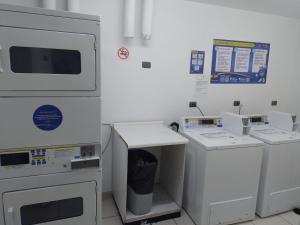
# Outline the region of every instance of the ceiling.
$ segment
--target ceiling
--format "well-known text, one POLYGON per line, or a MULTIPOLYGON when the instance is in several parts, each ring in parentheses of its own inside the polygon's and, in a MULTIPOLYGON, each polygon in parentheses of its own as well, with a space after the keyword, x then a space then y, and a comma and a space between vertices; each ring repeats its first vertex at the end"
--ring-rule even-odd
POLYGON ((228 7, 253 11, 265 13, 278 15, 288 17, 300 19, 300 0, 192 0, 194 1, 209 4, 224 6, 228 7))

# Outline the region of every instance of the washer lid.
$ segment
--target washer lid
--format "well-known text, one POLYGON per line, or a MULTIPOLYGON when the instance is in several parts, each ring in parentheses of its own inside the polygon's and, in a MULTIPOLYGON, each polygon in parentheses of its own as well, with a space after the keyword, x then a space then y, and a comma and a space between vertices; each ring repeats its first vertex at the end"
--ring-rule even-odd
POLYGON ((290 132, 278 129, 273 127, 267 126, 260 126, 258 127, 252 127, 250 134, 252 136, 266 143, 271 144, 279 144, 283 143, 300 142, 300 133, 298 132, 290 132))
POLYGON ((189 130, 184 133, 190 138, 204 146, 207 150, 224 149, 228 149, 244 147, 259 146, 263 145, 263 142, 253 138, 248 135, 239 136, 225 130, 226 129, 220 128, 211 128, 206 129, 201 129, 189 130))

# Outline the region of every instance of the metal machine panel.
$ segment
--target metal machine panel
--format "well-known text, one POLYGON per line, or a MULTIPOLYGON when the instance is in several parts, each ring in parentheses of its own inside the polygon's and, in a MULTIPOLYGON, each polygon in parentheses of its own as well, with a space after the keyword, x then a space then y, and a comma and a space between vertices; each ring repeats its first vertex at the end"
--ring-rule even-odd
POLYGON ((95 147, 95 151, 83 156, 82 153, 85 146, 73 145, 29 148, 6 150, 0 150, 0 179, 14 178, 28 176, 43 175, 67 172, 74 172, 84 170, 99 170, 101 167, 101 160, 99 156, 101 151, 101 145, 97 145, 89 144, 89 146, 95 147))
MULTIPOLYGON (((80 98, 71 98, 67 97, 65 98, 4 98, 0 99, 1 116, 0 117, 0 149, 7 149, 29 147, 73 144, 96 143, 100 143, 100 98, 95 97, 91 98, 86 97, 80 98), (45 105, 51 105, 56 107, 61 111, 62 117, 61 125, 55 129, 48 131, 42 130, 35 125, 33 116, 38 108, 45 105)), ((52 122, 45 120, 45 125, 52 122)))
POLYGON ((84 182, 86 183, 81 183, 41 188, 5 193, 3 195, 3 199, 6 225, 32 225, 36 224, 59 225, 95 225, 96 221, 95 219, 97 214, 96 199, 96 182, 84 182))
POLYGON ((293 131, 293 126, 296 121, 293 121, 293 115, 289 113, 280 112, 276 111, 271 111, 267 113, 268 119, 273 127, 291 132, 293 131))
POLYGON ((254 210, 256 203, 256 198, 252 197, 247 198, 237 199, 230 201, 219 202, 213 203, 211 204, 210 225, 229 224, 237 223, 241 221, 249 220, 251 215, 253 220, 255 216, 254 214, 254 210))
POLYGON ((299 206, 300 200, 299 194, 300 192, 299 166, 299 143, 284 143, 282 144, 274 145, 266 144, 264 155, 262 174, 261 178, 257 208, 257 212, 261 217, 265 217, 284 212, 299 206))
POLYGON ((1 40, 0 43, 0 73, 1 75, 0 90, 5 91, 9 91, 13 90, 18 91, 55 91, 62 90, 66 91, 71 90, 96 90, 95 47, 95 36, 87 34, 79 34, 29 29, 4 27, 0 27, 1 40))

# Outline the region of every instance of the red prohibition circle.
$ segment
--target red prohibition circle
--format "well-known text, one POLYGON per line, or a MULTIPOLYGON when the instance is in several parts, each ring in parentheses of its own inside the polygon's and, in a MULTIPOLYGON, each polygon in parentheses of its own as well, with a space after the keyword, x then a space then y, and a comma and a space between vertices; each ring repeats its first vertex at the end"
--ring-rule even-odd
POLYGON ((123 60, 125 60, 129 58, 129 50, 127 48, 123 47, 121 48, 119 48, 118 51, 118 57, 123 60))

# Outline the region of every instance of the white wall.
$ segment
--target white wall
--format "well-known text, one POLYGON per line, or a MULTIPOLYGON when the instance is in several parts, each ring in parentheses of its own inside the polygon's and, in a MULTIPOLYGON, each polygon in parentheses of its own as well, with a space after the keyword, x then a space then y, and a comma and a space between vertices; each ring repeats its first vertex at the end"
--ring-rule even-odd
MULTIPOLYGON (((245 105, 244 109, 245 113, 263 112, 269 108, 270 101, 274 99, 279 100, 279 105, 276 109, 286 111, 293 111, 300 116, 300 107, 293 104, 291 100, 299 100, 298 86, 300 79, 296 70, 298 62, 295 58, 300 59, 300 47, 298 43, 300 39, 300 21, 279 17, 232 9, 206 5, 186 0, 156 0, 153 36, 151 42, 141 42, 139 28, 137 32, 137 38, 131 41, 125 41, 122 37, 123 0, 81 0, 82 12, 92 14, 101 15, 102 21, 102 76, 103 98, 103 121, 109 123, 119 121, 164 120, 167 124, 183 115, 198 115, 197 111, 188 109, 188 100, 197 100, 199 105, 206 114, 218 114, 224 110, 233 111, 232 100, 240 100, 245 105), (205 76, 210 76, 212 44, 213 38, 218 38, 271 43, 271 50, 267 85, 209 85, 208 93, 200 96, 195 94, 195 86, 196 78, 188 74, 190 51, 193 49, 206 50, 205 76), (123 46, 128 47, 130 51, 130 60, 121 62, 117 57, 117 49, 123 46), (148 60, 152 62, 152 70, 145 70, 141 68, 141 60, 148 60)), ((111 191, 111 148, 104 154, 104 191, 111 191)), ((105 128, 104 142, 106 142, 109 130, 105 128)))
MULTIPOLYGON (((278 110, 300 112, 299 107, 293 107, 289 98, 289 85, 294 84, 293 80, 296 75, 295 70, 295 61, 292 56, 296 54, 295 46, 300 50, 298 42, 300 38, 300 21, 285 18, 226 8, 211 6, 183 0, 156 0, 153 39, 145 45, 140 39, 140 31, 137 31, 137 38, 129 42, 124 41, 122 37, 122 0, 82 1, 82 12, 102 15, 102 41, 103 103, 103 118, 105 122, 147 120, 163 120, 168 123, 183 115, 199 113, 194 110, 189 110, 187 106, 189 100, 196 100, 206 114, 217 114, 221 111, 228 110, 233 110, 232 101, 236 99, 243 101, 245 113, 263 112, 268 109, 272 99, 277 99, 279 103, 278 110), (235 40, 253 41, 271 43, 271 52, 267 85, 209 85, 208 94, 195 98, 195 77, 188 75, 190 51, 193 49, 206 50, 205 74, 209 77, 212 54, 212 42, 213 38, 221 38, 235 40), (116 50, 124 45, 129 48, 131 56, 129 61, 119 61, 116 55, 116 50), (151 70, 141 70, 141 60, 151 60, 153 66, 151 70)), ((105 153, 104 168, 104 190, 110 190, 111 178, 111 150, 105 153)))

